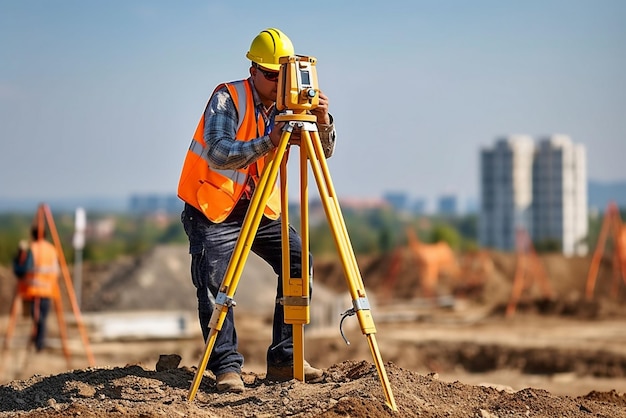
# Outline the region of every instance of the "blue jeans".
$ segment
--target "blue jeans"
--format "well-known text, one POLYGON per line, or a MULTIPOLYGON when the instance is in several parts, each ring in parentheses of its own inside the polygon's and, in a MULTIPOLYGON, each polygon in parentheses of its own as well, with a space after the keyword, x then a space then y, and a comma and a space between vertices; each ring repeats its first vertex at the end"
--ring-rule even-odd
MULTIPOLYGON (((203 213, 187 203, 180 217, 190 243, 191 265, 191 277, 197 291, 199 322, 205 341, 209 334, 209 322, 215 306, 215 300, 227 269, 247 211, 249 200, 240 200, 228 218, 221 223, 214 223, 208 220, 203 213)), ((276 302, 273 319, 272 342, 267 351, 267 366, 293 365, 293 349, 292 326, 285 324, 283 306, 277 302, 283 297, 282 284, 282 261, 281 222, 263 217, 252 245, 251 250, 267 262, 277 275, 276 302)), ((244 358, 238 351, 238 344, 233 309, 229 309, 221 329, 218 333, 208 363, 207 368, 217 375, 229 372, 240 372, 244 358)), ((298 233, 291 226, 289 230, 291 273, 291 277, 301 277, 301 260, 302 242, 298 233)), ((312 267, 309 273, 309 286, 311 287, 312 267)))
POLYGON ((51 304, 51 299, 47 298, 36 298, 31 301, 31 316, 35 322, 34 329, 33 341, 35 344, 36 350, 39 351, 43 349, 45 343, 47 319, 51 304))

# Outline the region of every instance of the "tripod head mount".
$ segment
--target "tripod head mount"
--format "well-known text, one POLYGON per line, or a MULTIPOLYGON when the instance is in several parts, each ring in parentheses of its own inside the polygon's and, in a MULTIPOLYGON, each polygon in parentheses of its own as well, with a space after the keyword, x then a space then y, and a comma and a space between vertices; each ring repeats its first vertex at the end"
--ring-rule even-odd
POLYGON ((281 66, 279 72, 276 107, 279 112, 287 110, 302 113, 317 107, 319 103, 319 89, 316 68, 316 58, 312 57, 295 55, 297 56, 285 56, 278 59, 281 66))

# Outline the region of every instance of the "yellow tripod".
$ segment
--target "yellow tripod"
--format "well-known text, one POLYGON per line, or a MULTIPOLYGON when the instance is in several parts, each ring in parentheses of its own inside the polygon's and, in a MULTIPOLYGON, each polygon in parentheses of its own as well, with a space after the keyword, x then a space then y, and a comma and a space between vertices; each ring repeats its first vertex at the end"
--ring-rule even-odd
MULTIPOLYGON (((353 306, 348 314, 356 314, 363 333, 367 338, 389 408, 396 412, 396 405, 375 336, 376 330, 363 283, 331 179, 316 125, 316 117, 302 110, 295 113, 288 111, 276 116, 276 122, 285 122, 279 144, 275 150, 267 156, 266 164, 254 193, 215 303, 215 307, 209 323, 210 330, 205 349, 188 394, 188 400, 194 400, 218 334, 221 329, 229 308, 236 306, 233 298, 266 206, 280 170, 282 239, 282 276, 284 315, 285 323, 293 325, 293 344, 294 378, 304 382, 304 325, 310 322, 309 297, 309 279, 308 188, 308 160, 315 178, 326 215, 341 259, 353 306), (300 130, 300 178, 302 261, 301 277, 290 277, 287 182, 287 151, 292 133, 296 128, 300 130)), ((290 83, 283 64, 279 92, 284 88, 285 78, 290 83)), ((283 57, 281 63, 303 60, 312 61, 304 57, 283 57)), ((281 105, 280 96, 277 104, 281 105)))

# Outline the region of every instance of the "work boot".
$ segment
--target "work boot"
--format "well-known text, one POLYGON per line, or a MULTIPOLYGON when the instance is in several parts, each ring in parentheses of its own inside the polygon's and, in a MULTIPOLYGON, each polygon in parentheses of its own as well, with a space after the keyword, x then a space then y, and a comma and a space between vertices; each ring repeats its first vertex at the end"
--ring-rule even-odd
POLYGON ((216 385, 218 392, 223 392, 242 393, 244 390, 244 384, 242 379, 239 373, 233 372, 227 372, 216 376, 216 385))
MULTIPOLYGON (((287 381, 294 378, 293 365, 286 366, 268 366, 267 369, 266 380, 273 381, 287 381)), ((304 364, 304 372, 305 382, 310 383, 317 383, 321 381, 324 375, 323 370, 312 367, 305 359, 304 364)))

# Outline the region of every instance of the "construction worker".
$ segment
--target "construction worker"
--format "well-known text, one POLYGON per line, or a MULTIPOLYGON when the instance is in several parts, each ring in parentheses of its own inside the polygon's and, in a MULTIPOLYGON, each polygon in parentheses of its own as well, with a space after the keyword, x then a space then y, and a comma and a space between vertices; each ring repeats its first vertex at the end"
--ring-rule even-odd
MULTIPOLYGON (((198 125, 184 162, 178 188, 178 195, 185 203, 181 219, 190 243, 192 281, 197 289, 199 319, 205 342, 209 334, 209 323, 215 304, 215 299, 226 271, 243 223, 252 195, 264 166, 264 157, 279 144, 283 123, 274 124, 280 56, 294 56, 294 48, 290 39, 278 29, 270 28, 261 32, 253 40, 246 56, 251 62, 248 79, 219 84, 210 98, 198 125)), ((267 380, 290 380, 293 376, 293 349, 292 326, 284 323, 284 313, 282 304, 281 259, 280 189, 274 185, 251 249, 268 263, 278 275, 277 291, 273 322, 272 342, 267 351, 267 380)), ((244 386, 240 374, 244 359, 239 352, 233 310, 229 309, 222 327, 217 336, 207 367, 216 376, 217 390, 224 392, 243 392, 244 386)), ((318 107, 310 112, 317 117, 319 136, 327 158, 334 153, 335 133, 327 96, 320 91, 318 107)), ((291 277, 301 277, 301 237, 291 227, 289 232, 291 277)), ((305 361, 305 381, 310 382, 321 381, 324 371, 311 366, 305 361)), ((292 144, 299 144, 299 132, 293 132, 290 139, 292 144)), ((312 267, 309 276, 312 281, 312 267)))
POLYGON ((58 277, 60 270, 56 247, 45 239, 45 230, 41 230, 35 225, 30 232, 32 240, 29 247, 29 251, 32 258, 32 268, 28 268, 25 274, 18 283, 18 291, 23 301, 30 305, 30 312, 34 322, 33 341, 37 351, 41 351, 45 346, 46 326, 47 318, 53 300, 57 300, 60 295, 58 285, 58 277))

